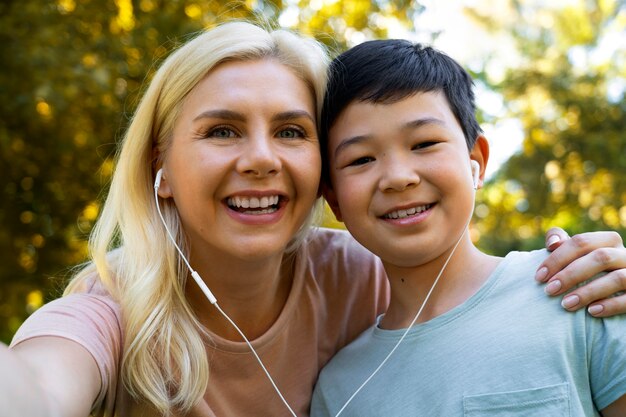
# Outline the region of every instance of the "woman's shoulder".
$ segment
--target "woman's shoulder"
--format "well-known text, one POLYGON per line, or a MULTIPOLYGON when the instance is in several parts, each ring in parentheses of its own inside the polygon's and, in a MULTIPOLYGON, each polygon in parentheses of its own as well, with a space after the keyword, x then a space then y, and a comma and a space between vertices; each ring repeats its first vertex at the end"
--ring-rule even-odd
POLYGON ((303 249, 308 262, 308 267, 312 274, 320 285, 343 286, 354 286, 377 287, 386 286, 386 278, 382 264, 378 258, 362 246, 345 230, 322 228, 316 228, 311 233, 303 249))
POLYGON ((356 264, 370 265, 379 261, 375 256, 356 241, 346 230, 319 227, 313 229, 305 242, 306 250, 311 256, 315 256, 318 261, 349 262, 356 264))
POLYGON ((83 345, 88 345, 105 342, 107 344, 112 343, 116 345, 120 345, 122 332, 120 308, 97 278, 89 278, 81 282, 72 293, 51 301, 34 312, 22 325, 16 333, 12 341, 13 345, 30 338, 42 336, 57 336, 76 341, 83 345))
POLYGON ((379 259, 353 239, 347 231, 319 228, 313 230, 307 243, 306 285, 310 293, 319 295, 319 311, 323 311, 327 326, 324 331, 325 337, 331 340, 331 334, 335 334, 337 350, 353 339, 374 322, 376 316, 385 310, 388 303, 389 293, 388 283, 382 264, 379 259))

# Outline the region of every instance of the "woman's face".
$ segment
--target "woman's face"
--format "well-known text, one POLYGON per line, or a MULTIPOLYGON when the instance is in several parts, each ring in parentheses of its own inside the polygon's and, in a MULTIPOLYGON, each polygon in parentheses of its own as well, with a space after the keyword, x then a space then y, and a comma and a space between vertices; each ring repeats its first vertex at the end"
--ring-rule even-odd
POLYGON ((292 70, 272 59, 234 61, 221 64, 211 71, 191 92, 183 103, 180 115, 174 127, 171 144, 165 153, 162 184, 159 190, 160 197, 173 198, 191 247, 191 256, 223 260, 255 261, 282 254, 309 214, 317 197, 321 165, 316 125, 315 99, 308 86, 292 70))

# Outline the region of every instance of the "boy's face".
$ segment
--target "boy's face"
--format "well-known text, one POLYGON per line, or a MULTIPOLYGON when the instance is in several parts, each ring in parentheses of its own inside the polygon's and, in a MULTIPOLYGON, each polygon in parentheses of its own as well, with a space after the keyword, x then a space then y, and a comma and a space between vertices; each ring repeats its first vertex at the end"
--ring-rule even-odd
POLYGON ((470 157, 480 164, 482 177, 488 156, 488 143, 482 135, 470 154, 463 133, 442 92, 429 92, 417 94, 392 104, 374 104, 367 102, 352 102, 341 114, 329 132, 328 155, 332 190, 326 190, 325 194, 337 216, 360 243, 379 256, 384 262, 403 267, 422 265, 442 255, 458 241, 472 213, 474 191, 470 165, 470 157))

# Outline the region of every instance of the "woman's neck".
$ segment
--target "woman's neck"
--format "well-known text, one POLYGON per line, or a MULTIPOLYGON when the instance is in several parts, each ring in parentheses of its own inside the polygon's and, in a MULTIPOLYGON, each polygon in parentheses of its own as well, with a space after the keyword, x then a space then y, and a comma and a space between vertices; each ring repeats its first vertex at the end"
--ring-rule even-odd
MULTIPOLYGON (((270 259, 247 262, 240 260, 229 262, 202 262, 203 266, 198 267, 197 271, 216 298, 219 306, 237 325, 249 340, 254 340, 266 332, 277 320, 286 302, 291 289, 294 273, 294 256, 281 255, 270 259)), ((190 276, 185 289, 186 297, 201 323, 211 332, 228 340, 243 341, 237 331, 207 299, 193 279, 190 276)))

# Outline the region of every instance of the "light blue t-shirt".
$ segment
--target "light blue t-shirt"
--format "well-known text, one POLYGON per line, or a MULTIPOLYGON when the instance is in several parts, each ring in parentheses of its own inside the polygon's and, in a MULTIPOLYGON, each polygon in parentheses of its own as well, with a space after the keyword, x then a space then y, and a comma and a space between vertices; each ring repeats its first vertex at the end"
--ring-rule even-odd
MULTIPOLYGON (((375 417, 414 416, 518 417, 525 416, 557 417, 593 416, 626 393, 626 318, 622 316, 599 320, 588 315, 584 309, 574 313, 563 311, 558 297, 549 298, 533 278, 536 269, 547 255, 546 251, 529 252, 512 252, 503 260, 479 291, 463 303, 450 311, 427 322, 414 326, 400 346, 385 365, 343 411, 341 416, 375 417)), ((382 361, 405 330, 382 330, 375 325, 338 353, 322 371, 313 396, 311 417, 335 416, 348 399, 382 361)))

